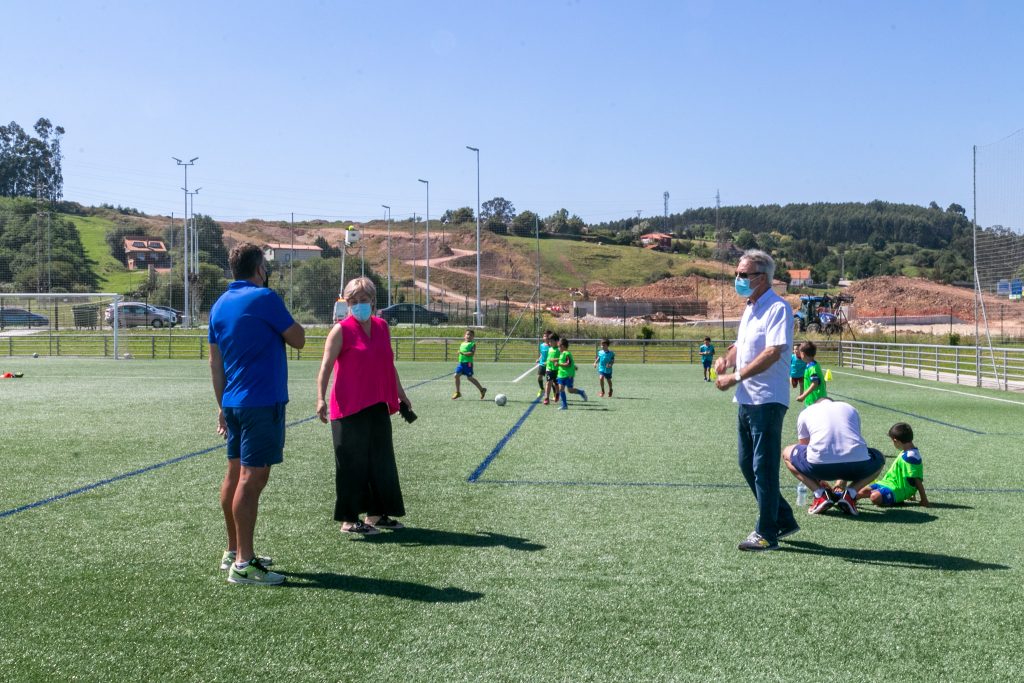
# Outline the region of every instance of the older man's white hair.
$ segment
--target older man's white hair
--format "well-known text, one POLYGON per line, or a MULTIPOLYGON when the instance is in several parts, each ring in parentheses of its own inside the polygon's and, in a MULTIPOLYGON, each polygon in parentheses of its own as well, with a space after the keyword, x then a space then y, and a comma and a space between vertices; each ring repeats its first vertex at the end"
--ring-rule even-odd
POLYGON ((758 272, 762 272, 766 274, 769 285, 774 281, 775 263, 773 258, 767 253, 761 250, 755 249, 744 251, 742 258, 749 263, 754 264, 758 272))

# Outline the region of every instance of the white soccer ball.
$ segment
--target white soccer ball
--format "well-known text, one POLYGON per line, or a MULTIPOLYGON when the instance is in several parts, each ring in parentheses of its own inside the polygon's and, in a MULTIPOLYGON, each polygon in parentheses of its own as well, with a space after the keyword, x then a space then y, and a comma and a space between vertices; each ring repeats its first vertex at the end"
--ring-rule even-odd
POLYGON ((499 406, 503 406, 507 403, 507 399, 506 395, 500 393, 495 396, 494 400, 495 404, 499 406))
POLYGON ((32 357, 34 358, 38 358, 39 356, 40 355, 36 352, 33 352, 32 357))

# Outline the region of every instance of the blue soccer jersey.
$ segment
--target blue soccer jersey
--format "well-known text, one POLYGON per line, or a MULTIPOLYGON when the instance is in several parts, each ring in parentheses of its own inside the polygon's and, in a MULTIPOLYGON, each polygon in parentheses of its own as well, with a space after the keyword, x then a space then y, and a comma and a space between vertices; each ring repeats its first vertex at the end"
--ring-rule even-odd
POLYGON ((597 369, 599 373, 608 374, 612 372, 615 354, 612 350, 599 350, 597 356, 597 369))

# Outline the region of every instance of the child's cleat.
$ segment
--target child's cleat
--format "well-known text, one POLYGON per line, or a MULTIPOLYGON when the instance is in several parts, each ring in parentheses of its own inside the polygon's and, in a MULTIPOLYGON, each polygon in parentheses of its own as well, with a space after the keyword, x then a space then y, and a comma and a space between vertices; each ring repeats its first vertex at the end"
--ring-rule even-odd
POLYGON ((607 395, 610 399, 613 395, 612 390, 609 390, 607 395))
POLYGON ((240 569, 233 563, 230 568, 227 581, 231 583, 240 584, 267 585, 278 585, 284 582, 285 578, 282 574, 269 571, 259 562, 258 558, 253 558, 245 567, 240 569))
MULTIPOLYGON (((236 551, 225 550, 223 554, 220 566, 220 570, 224 571, 228 571, 237 558, 236 551)), ((273 565, 273 560, 269 557, 258 557, 256 558, 263 567, 269 567, 273 565)))
POLYGON ((480 399, 484 401, 486 393, 487 392, 487 388, 485 387, 480 390, 480 399))
POLYGON ((549 405, 550 402, 548 398, 544 398, 542 403, 545 405, 549 405))
POLYGON ((850 490, 847 489, 838 500, 836 504, 843 513, 855 516, 859 514, 858 510, 857 510, 855 497, 850 494, 850 490))
POLYGON ((457 391, 455 392, 454 392, 451 398, 454 400, 461 398, 461 393, 457 391))
POLYGON ((745 540, 738 545, 738 549, 742 551, 762 551, 775 550, 779 548, 778 544, 770 542, 756 532, 752 532, 745 540))
POLYGON ((561 411, 567 410, 567 406, 558 406, 558 410, 563 410, 561 411))
POLYGON ((543 394, 543 390, 538 390, 537 395, 536 395, 538 398, 542 396, 543 394))
POLYGON ((605 392, 603 391, 602 390, 599 394, 599 397, 603 397, 605 396, 605 392))
POLYGON ((580 388, 579 393, 581 396, 583 401, 587 403, 588 399, 586 392, 580 388))

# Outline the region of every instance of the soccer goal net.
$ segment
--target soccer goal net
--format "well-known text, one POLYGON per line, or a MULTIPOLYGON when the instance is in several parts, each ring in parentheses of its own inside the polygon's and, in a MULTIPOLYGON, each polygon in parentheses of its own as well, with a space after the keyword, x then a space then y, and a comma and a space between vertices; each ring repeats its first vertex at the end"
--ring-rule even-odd
POLYGON ((1019 336, 1024 330, 1024 232, 1024 128, 999 141, 974 148, 975 224, 975 283, 979 313, 978 320, 990 349, 1007 336, 1019 336))
MULTIPOLYGON (((135 311, 127 311, 120 295, 107 293, 0 293, 0 355, 52 355, 121 357, 120 331, 131 322, 131 316, 135 311)), ((156 309, 148 308, 140 314, 149 313, 154 320, 160 317, 161 323, 170 317, 162 317, 156 309)))

